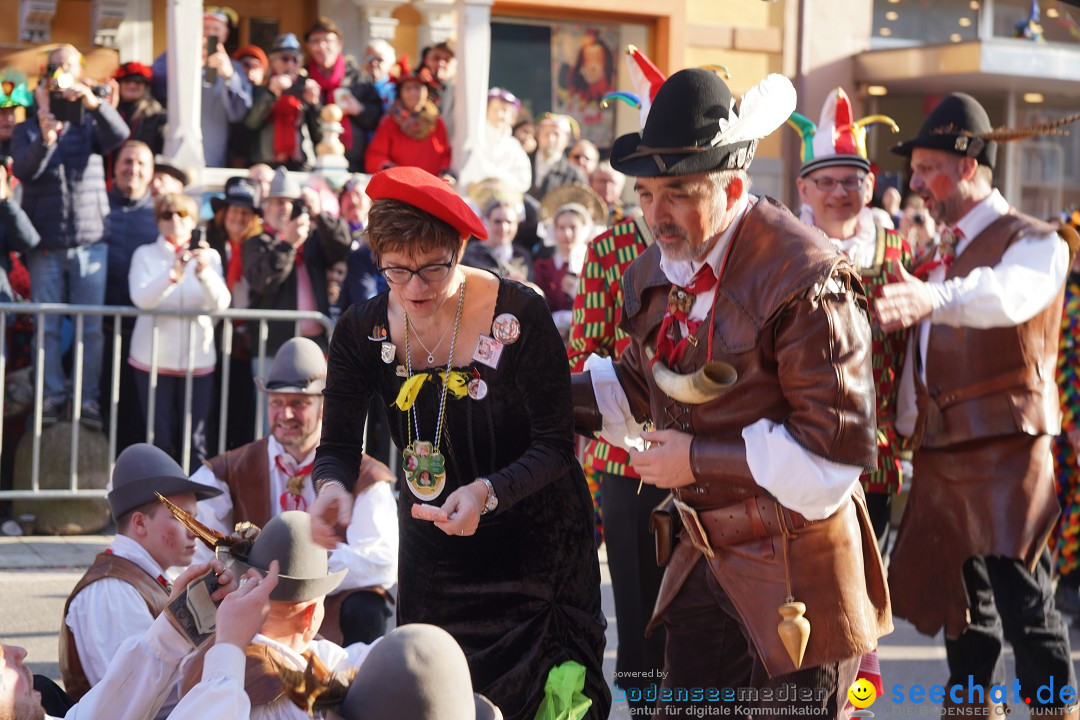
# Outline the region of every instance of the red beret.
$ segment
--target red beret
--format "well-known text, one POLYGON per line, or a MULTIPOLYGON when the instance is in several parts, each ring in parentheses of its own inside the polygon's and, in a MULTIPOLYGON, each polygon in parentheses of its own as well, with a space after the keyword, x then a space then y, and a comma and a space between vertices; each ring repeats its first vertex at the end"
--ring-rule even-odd
POLYGON ((153 74, 150 68, 136 61, 132 61, 119 66, 114 75, 114 79, 118 81, 133 77, 148 83, 152 78, 153 74))
POLYGON ((417 167, 399 166, 375 174, 368 183, 366 193, 372 200, 389 199, 401 201, 426 212, 448 223, 463 237, 471 235, 483 240, 488 238, 486 228, 476 214, 450 187, 446 182, 417 167))

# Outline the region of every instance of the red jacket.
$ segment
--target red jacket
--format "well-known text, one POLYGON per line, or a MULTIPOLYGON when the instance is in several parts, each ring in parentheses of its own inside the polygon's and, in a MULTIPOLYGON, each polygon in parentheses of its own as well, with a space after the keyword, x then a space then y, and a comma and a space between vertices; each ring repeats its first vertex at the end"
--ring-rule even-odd
POLYGON ((442 119, 437 117, 434 130, 424 139, 415 139, 405 134, 400 128, 392 116, 388 114, 383 117, 366 152, 365 161, 365 168, 368 173, 375 173, 387 168, 397 166, 416 166, 436 176, 450 169, 451 151, 446 129, 442 119))

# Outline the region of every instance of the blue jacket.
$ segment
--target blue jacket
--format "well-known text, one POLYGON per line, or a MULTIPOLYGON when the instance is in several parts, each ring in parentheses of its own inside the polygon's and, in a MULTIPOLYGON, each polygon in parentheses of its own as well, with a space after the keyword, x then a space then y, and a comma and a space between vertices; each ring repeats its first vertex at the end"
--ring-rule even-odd
POLYGON ((96 111, 87 112, 82 125, 65 127, 56 143, 47 148, 43 143, 42 133, 33 107, 28 113, 29 119, 15 126, 12 138, 13 174, 23 182, 22 207, 41 236, 40 249, 64 249, 97 243, 102 239, 105 218, 109 211, 103 157, 117 148, 129 135, 128 127, 114 108, 103 102, 96 111))
POLYGON ((111 210, 105 221, 104 240, 108 248, 107 281, 105 291, 105 304, 115 306, 132 306, 129 290, 129 272, 133 254, 138 247, 155 241, 159 233, 154 213, 154 200, 149 192, 141 199, 133 200, 121 193, 115 185, 107 194, 111 210))

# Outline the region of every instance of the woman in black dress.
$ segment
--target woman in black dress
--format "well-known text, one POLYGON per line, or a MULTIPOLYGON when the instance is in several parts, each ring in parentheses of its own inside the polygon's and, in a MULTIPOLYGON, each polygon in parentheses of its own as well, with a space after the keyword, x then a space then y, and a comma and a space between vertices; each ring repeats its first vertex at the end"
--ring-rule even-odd
POLYGON ((584 667, 584 695, 593 702, 584 718, 607 718, 611 698, 602 674, 605 620, 601 608, 598 561, 592 538, 591 499, 575 455, 570 384, 563 345, 543 299, 520 285, 459 264, 468 235, 486 236, 482 223, 444 183, 417 168, 394 168, 373 177, 367 191, 373 200, 367 239, 391 290, 350 308, 339 321, 330 347, 322 439, 313 473, 321 492, 312 509, 315 539, 331 547, 336 525, 350 516, 352 491, 361 458, 364 417, 374 394, 385 404, 395 442, 403 451, 407 480, 400 493, 401 536, 398 623, 424 622, 444 627, 458 640, 468 657, 476 690, 500 706, 507 720, 532 720, 540 706, 549 671, 567 662, 584 667))

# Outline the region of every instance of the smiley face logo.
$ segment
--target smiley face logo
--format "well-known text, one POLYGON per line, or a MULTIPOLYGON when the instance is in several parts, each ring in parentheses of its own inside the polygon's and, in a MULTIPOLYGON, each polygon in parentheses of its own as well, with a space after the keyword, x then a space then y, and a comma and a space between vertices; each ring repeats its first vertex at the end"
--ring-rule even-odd
POLYGON ((857 708, 862 709, 868 707, 874 703, 877 695, 875 686, 869 681, 864 678, 860 678, 854 683, 850 687, 848 691, 848 697, 851 703, 857 708))

